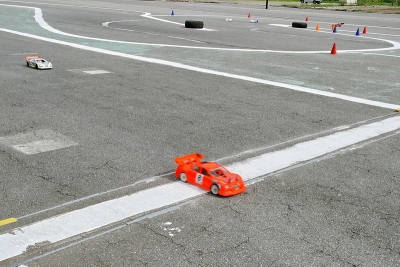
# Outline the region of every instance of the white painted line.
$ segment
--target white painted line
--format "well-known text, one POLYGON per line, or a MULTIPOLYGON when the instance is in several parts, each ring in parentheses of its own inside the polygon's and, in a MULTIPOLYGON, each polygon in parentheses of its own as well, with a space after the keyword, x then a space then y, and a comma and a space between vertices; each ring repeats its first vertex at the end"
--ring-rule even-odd
POLYGON ((54 243, 79 234, 90 231, 109 224, 152 210, 173 204, 205 193, 197 187, 177 182, 139 192, 132 195, 108 201, 82 209, 74 211, 33 224, 25 227, 19 228, 11 233, 0 235, 0 261, 19 255, 26 251, 27 247, 36 243, 47 241, 54 243))
MULTIPOLYGON (((191 185, 179 182, 172 183, 141 191, 131 195, 111 200, 51 218, 17 229, 10 233, 0 235, 0 261, 14 257, 23 253, 28 246, 47 241, 53 243, 120 221, 139 214, 170 205, 204 194, 203 190, 191 185)), ((294 164, 316 158, 351 145, 359 143, 396 130, 400 129, 400 116, 394 117, 323 137, 310 141, 298 144, 286 149, 266 154, 227 166, 229 170, 241 174, 247 180, 267 174, 290 166, 294 164)))
POLYGON ((284 27, 290 27, 290 25, 282 24, 268 24, 271 26, 284 27))
POLYGON ((158 64, 172 67, 194 71, 209 74, 231 78, 241 80, 252 82, 284 88, 308 93, 340 99, 352 102, 396 110, 396 109, 400 108, 400 105, 392 104, 376 101, 354 97, 328 92, 318 90, 300 86, 287 84, 246 76, 233 74, 196 67, 179 63, 163 60, 133 55, 104 49, 87 46, 63 41, 20 32, 2 28, 0 28, 0 31, 2 31, 18 35, 45 41, 64 45, 89 51, 128 58, 145 62, 158 64))
POLYGON ((269 153, 234 164, 228 167, 233 172, 239 173, 248 180, 273 172, 298 163, 322 156, 326 154, 352 145, 398 129, 400 128, 400 116, 391 118, 333 134, 325 137, 321 137, 314 140, 298 144, 283 150, 269 153))
POLYGON ((88 71, 83 71, 84 73, 91 74, 102 74, 111 73, 111 72, 103 70, 92 70, 88 71))
MULTIPOLYGON (((273 53, 296 54, 319 54, 323 53, 327 54, 331 52, 331 50, 321 51, 290 51, 278 50, 256 49, 229 48, 213 47, 188 46, 180 45, 159 44, 151 43, 131 42, 89 37, 71 34, 63 32, 52 27, 45 22, 43 18, 41 9, 32 7, 22 6, 15 6, 13 7, 29 8, 35 10, 35 19, 38 24, 43 28, 51 32, 62 35, 67 36, 78 38, 108 42, 116 43, 129 44, 136 44, 149 46, 168 47, 180 48, 195 49, 209 50, 228 51, 251 52, 264 52, 273 53)), ((369 49, 347 50, 338 50, 337 53, 344 53, 367 52, 388 51, 393 50, 400 49, 400 43, 394 41, 383 39, 369 37, 363 36, 359 36, 359 38, 363 38, 376 40, 389 43, 393 47, 379 48, 369 49)), ((0 4, 4 6, 14 6, 12 5, 0 4)), ((141 12, 149 15, 152 13, 145 12, 141 12)), ((179 23, 171 22, 177 24, 182 25, 184 24, 179 23)), ((211 30, 209 29, 203 29, 206 30, 211 30)), ((164 20, 158 19, 162 21, 164 20)))
POLYGON ((71 140, 65 136, 50 130, 38 130, 33 132, 17 134, 12 136, 0 137, 0 144, 11 147, 16 150, 23 153, 30 155, 60 149, 78 145, 77 143, 71 140))
MULTIPOLYGON (((340 99, 352 102, 359 103, 391 109, 397 110, 400 106, 400 105, 386 103, 354 97, 328 92, 321 91, 305 87, 281 83, 247 76, 233 74, 196 67, 179 63, 163 60, 132 55, 114 51, 93 47, 58 40, 20 32, 2 28, 0 28, 1 31, 32 38, 64 45, 85 50, 133 59, 141 61, 174 67, 194 71, 221 76, 268 85, 304 92, 324 96, 340 99)), ((41 9, 35 7, 35 19, 40 25, 42 27, 50 31, 70 36, 74 36, 72 35, 63 33, 54 29, 43 20, 41 9)), ((375 51, 392 50, 390 49, 366 49, 364 50, 353 50, 357 52, 366 51, 375 51)), ((387 40, 387 41, 392 43, 394 47, 391 49, 396 49, 400 48, 400 44, 399 43, 387 40)), ((315 51, 308 51, 308 53, 319 53, 315 51)), ((285 53, 290 53, 292 52, 285 51, 285 53)), ((279 51, 270 51, 273 52, 281 52, 279 51)), ((350 53, 350 50, 345 51, 350 53)), ((299 51, 294 52, 299 54, 299 51)), ((330 53, 330 51, 325 51, 325 52, 330 53)), ((265 52, 266 50, 259 50, 265 52)))

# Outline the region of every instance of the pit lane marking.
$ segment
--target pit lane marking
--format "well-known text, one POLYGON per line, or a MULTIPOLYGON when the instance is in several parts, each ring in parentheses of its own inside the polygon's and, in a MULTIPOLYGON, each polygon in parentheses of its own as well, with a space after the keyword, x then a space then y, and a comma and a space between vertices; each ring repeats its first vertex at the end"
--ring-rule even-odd
MULTIPOLYGON (((138 192, 131 195, 113 199, 31 224, 14 230, 10 233, 0 235, 0 261, 14 257, 24 253, 28 246, 43 242, 55 243, 83 233, 89 232, 136 215, 183 202, 198 196, 205 194, 204 190, 192 185, 177 181, 138 192)), ((381 139, 386 138, 390 132, 391 136, 400 134, 400 115, 383 120, 343 131, 294 145, 285 149, 265 154, 226 166, 230 171, 238 173, 247 181, 259 177, 263 180, 266 175, 295 165, 301 162, 314 161, 329 154, 347 148, 356 149, 372 143, 374 138, 384 135, 381 139), (356 144, 356 147, 350 147, 356 144)))

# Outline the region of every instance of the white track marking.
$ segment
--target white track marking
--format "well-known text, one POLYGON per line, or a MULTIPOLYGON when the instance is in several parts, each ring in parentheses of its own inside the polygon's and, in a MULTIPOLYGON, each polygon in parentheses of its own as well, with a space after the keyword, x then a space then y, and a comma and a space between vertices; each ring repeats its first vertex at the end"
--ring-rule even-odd
MULTIPOLYGON (((41 9, 32 7, 0 4, 0 5, 34 9, 35 11, 35 19, 40 26, 45 29, 49 31, 54 33, 77 38, 81 38, 91 40, 103 41, 108 42, 130 44, 136 44, 149 46, 168 47, 180 48, 193 49, 212 50, 227 51, 250 52, 265 52, 274 53, 297 54, 313 54, 330 53, 330 50, 322 51, 291 51, 277 50, 255 49, 228 48, 214 47, 189 46, 177 45, 160 44, 148 43, 134 42, 120 41, 107 39, 87 37, 83 36, 66 33, 59 30, 55 29, 46 23, 43 18, 41 9)), ((389 43, 393 46, 392 47, 382 48, 369 49, 349 50, 340 50, 336 53, 345 53, 368 52, 372 52, 392 50, 400 49, 400 43, 394 41, 383 39, 361 36, 358 38, 364 38, 376 40, 389 43)), ((210 29, 197 29, 199 30, 210 31, 215 31, 210 29)), ((151 14, 147 12, 140 12, 143 13, 151 14)))
POLYGON ((185 24, 180 23, 167 20, 154 17, 155 16, 151 16, 151 13, 147 12, 146 13, 141 15, 143 17, 150 19, 159 21, 167 23, 176 24, 176 25, 185 26, 185 24))
MULTIPOLYGON (((185 24, 180 23, 167 20, 158 18, 154 16, 151 15, 153 14, 146 12, 148 13, 146 13, 140 16, 150 19, 157 20, 163 22, 175 24, 185 26, 185 24)), ((203 29, 195 29, 195 30, 212 31, 218 31, 218 30, 206 28, 201 28, 203 29)))
POLYGON ((111 73, 111 72, 103 70, 90 70, 86 71, 82 71, 85 73, 90 74, 104 74, 111 73))
MULTIPOLYGON (((263 84, 309 93, 319 95, 346 100, 352 102, 360 103, 375 106, 397 110, 400 107, 397 105, 354 97, 328 92, 320 91, 318 90, 300 86, 281 83, 257 78, 217 71, 196 67, 179 63, 163 60, 132 55, 88 46, 58 40, 20 32, 2 28, 0 28, 0 31, 11 33, 23 36, 41 40, 69 46, 85 50, 101 53, 133 59, 146 62, 159 64, 178 68, 226 77, 263 84)), ((35 18, 42 27, 51 31, 63 34, 59 31, 54 29, 46 23, 43 19, 41 10, 39 8, 35 8, 35 18)), ((400 48, 400 44, 396 42, 392 43, 400 48)), ((369 50, 357 50, 360 51, 371 51, 369 50)), ((72 35, 68 34, 66 35, 70 36, 72 35)))
POLYGON ((276 171, 303 161, 307 161, 314 158, 320 157, 326 154, 367 140, 386 133, 398 130, 400 127, 400 116, 399 116, 351 129, 333 134, 325 137, 321 137, 314 140, 298 144, 286 149, 280 151, 269 153, 234 164, 228 167, 231 171, 239 173, 248 180, 276 171))
MULTIPOLYGON (((203 190, 191 185, 179 182, 175 182, 135 193, 131 195, 114 199, 37 222, 33 224, 13 230, 12 233, 0 234, 0 261, 20 255, 30 246, 43 242, 49 242, 54 243, 84 233, 98 229, 105 226, 128 218, 137 215, 184 201, 205 194, 203 190)), ((269 173, 277 171, 295 164, 317 158, 341 149, 400 129, 400 115, 377 122, 365 125, 295 145, 286 149, 266 154, 227 166, 229 170, 241 174, 245 180, 267 175, 269 173)))
POLYGON ((40 40, 64 45, 89 51, 128 58, 145 62, 158 64, 203 73, 226 77, 241 80, 257 83, 279 87, 313 94, 318 95, 340 99, 352 102, 396 110, 400 107, 400 105, 392 104, 376 101, 354 97, 323 91, 300 86, 287 84, 246 76, 211 70, 174 62, 163 60, 139 56, 98 48, 72 43, 54 39, 39 36, 6 29, 0 27, 0 31, 2 31, 40 40))

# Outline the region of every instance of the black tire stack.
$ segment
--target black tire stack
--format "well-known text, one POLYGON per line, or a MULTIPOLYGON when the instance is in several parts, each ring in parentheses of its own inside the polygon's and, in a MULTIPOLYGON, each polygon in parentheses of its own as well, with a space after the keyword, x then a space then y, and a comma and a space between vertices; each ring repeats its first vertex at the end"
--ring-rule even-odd
POLYGON ((203 21, 196 21, 192 20, 189 20, 185 21, 185 28, 190 28, 201 29, 205 26, 204 25, 203 21))
POLYGON ((293 22, 292 25, 292 27, 297 28, 307 28, 307 23, 303 22, 293 22))

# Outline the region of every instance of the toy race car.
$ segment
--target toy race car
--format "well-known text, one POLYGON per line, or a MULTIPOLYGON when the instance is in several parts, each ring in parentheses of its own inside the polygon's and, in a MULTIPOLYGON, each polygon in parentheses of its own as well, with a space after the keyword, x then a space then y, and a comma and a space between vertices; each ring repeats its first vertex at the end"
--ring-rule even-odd
POLYGON ((237 174, 231 173, 229 171, 219 164, 214 162, 202 162, 203 155, 198 153, 195 153, 175 158, 174 161, 178 166, 175 173, 176 178, 179 178, 181 181, 196 185, 206 190, 210 190, 214 195, 229 196, 235 195, 245 191, 246 187, 241 176, 237 174))
POLYGON ((26 61, 27 66, 30 67, 38 69, 52 69, 52 63, 44 59, 39 56, 25 56, 24 58, 26 61))
POLYGON ((343 23, 336 23, 331 26, 333 27, 341 27, 345 24, 343 23))

